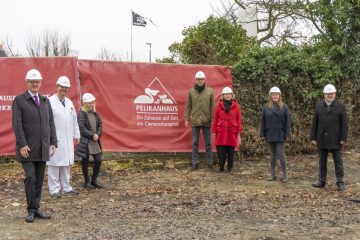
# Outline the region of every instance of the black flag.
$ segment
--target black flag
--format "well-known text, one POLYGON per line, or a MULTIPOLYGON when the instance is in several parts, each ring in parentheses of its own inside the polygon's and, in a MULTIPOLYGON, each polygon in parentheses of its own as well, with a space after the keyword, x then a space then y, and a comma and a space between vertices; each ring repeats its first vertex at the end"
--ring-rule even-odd
POLYGON ((144 17, 143 17, 136 13, 132 11, 132 24, 136 26, 140 26, 144 27, 148 24, 147 23, 144 17))

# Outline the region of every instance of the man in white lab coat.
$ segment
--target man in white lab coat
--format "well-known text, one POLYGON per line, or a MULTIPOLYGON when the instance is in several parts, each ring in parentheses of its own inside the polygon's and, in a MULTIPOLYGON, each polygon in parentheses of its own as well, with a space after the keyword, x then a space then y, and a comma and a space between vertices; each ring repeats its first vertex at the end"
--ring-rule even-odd
POLYGON ((76 110, 72 102, 66 95, 70 86, 70 82, 69 78, 65 76, 61 76, 57 81, 57 86, 56 93, 49 98, 52 108, 56 131, 58 132, 57 136, 58 144, 57 152, 53 155, 47 163, 48 167, 48 178, 49 190, 52 198, 56 199, 61 197, 63 191, 63 195, 77 195, 78 193, 70 186, 70 167, 74 162, 74 143, 79 144, 80 134, 79 128, 78 126, 76 110))

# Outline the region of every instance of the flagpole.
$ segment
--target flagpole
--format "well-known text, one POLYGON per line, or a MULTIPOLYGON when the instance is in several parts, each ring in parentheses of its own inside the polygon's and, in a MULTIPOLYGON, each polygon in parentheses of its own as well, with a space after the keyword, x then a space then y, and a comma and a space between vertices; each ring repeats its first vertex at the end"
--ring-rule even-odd
POLYGON ((132 37, 133 32, 132 27, 133 29, 133 11, 131 11, 131 63, 133 59, 133 45, 132 41, 133 35, 132 37))

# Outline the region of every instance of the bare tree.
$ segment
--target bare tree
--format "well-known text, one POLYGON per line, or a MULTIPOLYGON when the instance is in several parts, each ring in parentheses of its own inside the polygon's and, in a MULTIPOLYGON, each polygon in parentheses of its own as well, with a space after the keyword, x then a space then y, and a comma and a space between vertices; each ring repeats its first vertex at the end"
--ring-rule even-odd
POLYGON ((69 35, 65 35, 67 36, 63 36, 62 39, 60 47, 61 51, 61 55, 64 56, 69 56, 71 54, 75 54, 75 50, 74 52, 71 48, 71 40, 69 35))
POLYGON ((104 47, 102 47, 99 51, 96 58, 102 60, 106 60, 121 61, 121 57, 119 53, 113 52, 108 49, 104 47))
POLYGON ((26 43, 26 48, 28 53, 31 57, 50 56, 69 56, 73 52, 71 48, 71 41, 70 36, 66 35, 61 35, 58 31, 54 31, 50 32, 49 30, 45 30, 40 38, 29 33, 26 43))
MULTIPOLYGON (((53 36, 53 37, 49 36, 52 34, 47 30, 43 33, 41 40, 42 44, 41 48, 42 48, 43 55, 46 56, 50 56, 50 48, 51 42, 54 38, 55 37, 56 38, 55 34, 57 34, 56 32, 53 36)), ((57 42, 57 39, 56 40, 57 42)))
POLYGON ((28 53, 31 57, 37 57, 41 56, 41 43, 40 38, 35 36, 31 34, 29 34, 26 41, 26 49, 28 53))
POLYGON ((8 57, 16 56, 20 56, 19 52, 16 50, 15 49, 13 43, 13 39, 7 34, 4 36, 0 37, 0 51, 4 52, 3 53, 2 55, 4 55, 8 57))
POLYGON ((277 45, 286 42, 290 42, 296 44, 300 44, 309 41, 310 38, 319 32, 318 26, 314 24, 314 20, 309 18, 306 12, 306 1, 302 0, 221 0, 221 9, 217 8, 216 12, 220 15, 226 17, 233 22, 240 24, 244 23, 240 17, 239 13, 241 9, 256 8, 257 16, 256 22, 258 35, 257 40, 260 44, 267 45, 277 45))
POLYGON ((0 44, 0 57, 7 57, 7 55, 3 48, 2 44, 0 44))

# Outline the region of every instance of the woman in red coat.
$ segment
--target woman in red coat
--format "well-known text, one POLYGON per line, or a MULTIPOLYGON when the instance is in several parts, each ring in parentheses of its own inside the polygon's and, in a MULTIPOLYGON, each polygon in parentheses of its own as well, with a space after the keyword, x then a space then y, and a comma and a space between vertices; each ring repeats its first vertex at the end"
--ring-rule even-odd
POLYGON ((220 172, 223 172, 226 159, 228 159, 227 168, 228 172, 232 172, 234 157, 234 147, 241 145, 241 139, 240 135, 243 130, 242 125, 241 112, 240 108, 235 99, 232 89, 228 87, 225 87, 222 92, 221 99, 219 103, 216 106, 214 114, 214 119, 212 127, 212 131, 216 134, 216 139, 215 143, 217 150, 220 166, 220 172))

